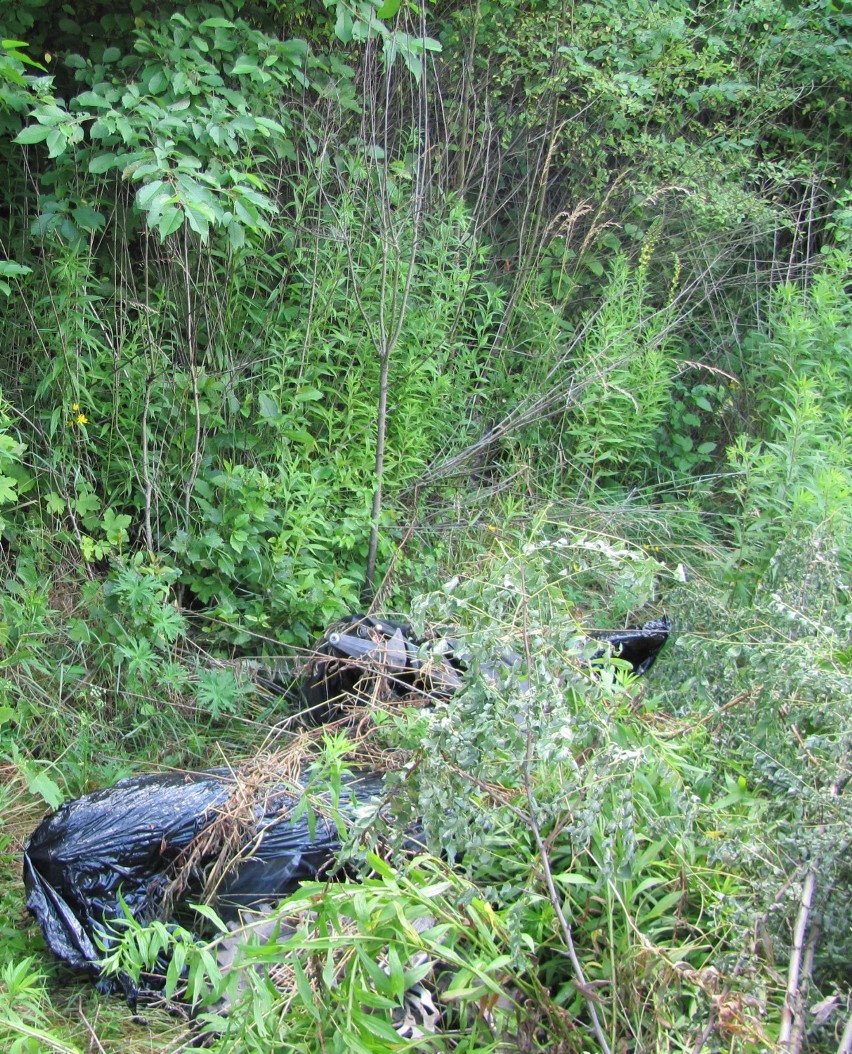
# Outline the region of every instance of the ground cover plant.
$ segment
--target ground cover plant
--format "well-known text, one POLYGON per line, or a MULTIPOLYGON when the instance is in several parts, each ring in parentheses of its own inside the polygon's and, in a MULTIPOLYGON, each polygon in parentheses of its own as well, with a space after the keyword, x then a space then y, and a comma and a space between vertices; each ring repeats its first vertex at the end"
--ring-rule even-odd
POLYGON ((744 0, 740 3, 354 0, 109 5, 24 0, 0 12, 0 564, 0 792, 6 826, 0 846, 0 1034, 11 1051, 180 1050, 200 1028, 220 1050, 838 1051, 852 1046, 850 954, 850 274, 848 5, 830 0, 744 0), (18 861, 23 840, 49 807, 150 766, 196 769, 290 746, 289 708, 247 676, 256 660, 294 664, 333 619, 368 606, 452 629, 470 656, 463 689, 431 707, 379 708, 366 726, 302 740, 332 782, 369 739, 373 757, 401 760, 389 781, 401 828, 367 825, 351 843, 349 880, 306 887, 280 909, 281 928, 246 945, 243 990, 215 964, 223 936, 212 916, 198 946, 163 928, 122 933, 112 967, 140 971, 157 946, 171 950, 168 996, 185 989, 198 1023, 146 1006, 143 1023, 51 962, 24 911, 18 861), (634 681, 616 656, 589 669, 581 627, 617 628, 668 613, 674 637, 647 680, 634 681), (396 1031, 407 991, 425 982, 441 1013, 426 1037, 396 1031), (425 847, 415 860, 395 850, 407 816, 421 825, 425 847), (496 681, 482 665, 510 650, 517 662, 496 681))

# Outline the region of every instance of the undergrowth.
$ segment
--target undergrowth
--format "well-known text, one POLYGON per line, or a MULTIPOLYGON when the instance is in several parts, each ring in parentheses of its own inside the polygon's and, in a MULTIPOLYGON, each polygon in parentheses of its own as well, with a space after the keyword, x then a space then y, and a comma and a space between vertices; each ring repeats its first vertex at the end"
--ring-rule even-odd
MULTIPOLYGON (((205 1029, 215 1050, 402 1050, 848 1054, 852 1020, 850 924, 850 593, 849 12, 842 3, 564 3, 548 0, 435 4, 213 0, 167 8, 134 0, 125 11, 23 0, 0 13, 0 333, 0 807, 0 1042, 11 1051, 179 1051, 205 1029), (308 885, 276 910, 281 929, 246 946, 242 988, 212 958, 224 938, 210 912, 200 941, 178 941, 169 927, 125 927, 111 966, 140 972, 156 944, 172 952, 169 993, 194 1023, 150 1005, 141 1022, 52 963, 24 910, 18 866, 24 840, 47 809, 139 770, 233 764, 293 735, 290 703, 263 693, 246 672, 255 658, 291 666, 332 620, 368 604, 448 629, 468 665, 462 690, 434 706, 375 713, 370 741, 409 763, 390 779, 398 826, 365 825, 346 850, 354 875, 336 885, 308 885), (622 627, 668 614, 673 639, 647 679, 635 680, 617 657, 591 662, 582 627, 622 627), (440 962, 431 978, 441 1023, 431 1036, 402 1038, 391 1026, 425 961, 440 962), (400 845, 406 824, 416 824, 426 848, 412 860, 400 845)), ((338 778, 353 742, 325 745, 328 779, 338 778)))

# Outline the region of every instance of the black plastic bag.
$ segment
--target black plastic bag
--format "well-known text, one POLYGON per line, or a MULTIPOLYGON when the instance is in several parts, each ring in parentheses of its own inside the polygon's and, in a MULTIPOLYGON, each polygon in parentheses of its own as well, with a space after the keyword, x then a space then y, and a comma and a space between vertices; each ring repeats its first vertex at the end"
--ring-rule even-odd
MULTIPOLYGON (((669 637, 671 626, 669 618, 664 618, 647 622, 640 627, 621 630, 587 630, 586 634, 590 639, 609 643, 613 655, 630 663, 634 673, 640 675, 646 673, 656 659, 669 637)), ((604 649, 599 649, 592 658, 601 658, 604 654, 604 649)))
POLYGON ((440 637, 418 637, 410 624, 362 614, 352 614, 331 626, 316 645, 302 677, 300 693, 306 709, 303 713, 309 724, 323 724, 346 717, 354 699, 366 702, 378 697, 385 700, 400 699, 413 695, 433 699, 449 696, 462 685, 461 673, 464 667, 454 656, 452 642, 440 637))
MULTIPOLYGON (((215 823, 231 820, 229 808, 240 778, 229 770, 134 777, 67 803, 40 823, 25 846, 23 868, 28 907, 38 921, 50 949, 64 963, 99 975, 102 943, 109 940, 110 924, 125 917, 125 911, 142 924, 161 915, 176 881, 184 899, 191 900, 200 894, 208 868, 220 857, 221 843, 215 823)), ((249 816, 233 854, 233 866, 223 872, 216 893, 216 908, 226 921, 235 918, 241 908, 278 901, 294 891, 301 881, 317 878, 331 867, 342 840, 337 828, 320 805, 294 819, 292 815, 305 793, 275 786, 258 794, 248 807, 249 816)), ((382 792, 382 776, 373 772, 345 776, 338 813, 351 821, 359 804, 382 792)), ((126 994, 131 998, 136 994, 123 978, 126 994)))
MULTIPOLYGON (((240 909, 278 901, 294 891, 298 884, 328 872, 342 843, 338 829, 322 808, 302 811, 294 818, 306 791, 259 782, 246 801, 246 782, 229 770, 134 777, 65 804, 37 827, 24 849, 24 875, 28 908, 34 914, 52 951, 68 965, 100 974, 101 944, 108 943, 110 925, 128 913, 141 924, 169 913, 171 898, 199 899, 210 870, 224 859, 223 843, 226 839, 231 860, 217 877, 216 906, 225 921, 236 917, 240 909), (238 797, 244 812, 237 817, 230 808, 238 797)), ((354 699, 364 701, 377 696, 403 698, 414 693, 433 699, 452 695, 463 683, 465 664, 452 640, 441 638, 417 639, 410 624, 354 614, 327 630, 302 676, 301 694, 313 724, 346 717, 354 699)), ((602 657, 609 650, 631 663, 636 673, 646 673, 669 636, 668 619, 621 631, 587 631, 587 638, 606 644, 593 657, 602 657)), ((352 821, 361 802, 382 792, 382 776, 373 772, 348 775, 338 815, 352 821)), ((497 665, 512 666, 512 656, 505 656, 497 665)), ((131 999, 136 994, 124 978, 125 991, 131 999)))
MULTIPOLYGON (((451 637, 417 637, 410 624, 355 613, 329 628, 317 644, 302 676, 300 694, 305 708, 301 716, 309 724, 322 724, 345 718, 355 701, 369 702, 377 697, 384 699, 402 699, 413 694, 426 699, 446 698, 462 686, 467 657, 451 637)), ((582 636, 609 645, 594 651, 589 660, 600 659, 609 652, 630 663, 636 674, 645 674, 651 666, 670 635, 670 620, 665 618, 622 630, 587 630, 582 636)), ((479 667, 490 676, 499 676, 499 668, 515 665, 519 658, 514 655, 505 655, 496 662, 487 660, 479 667)))

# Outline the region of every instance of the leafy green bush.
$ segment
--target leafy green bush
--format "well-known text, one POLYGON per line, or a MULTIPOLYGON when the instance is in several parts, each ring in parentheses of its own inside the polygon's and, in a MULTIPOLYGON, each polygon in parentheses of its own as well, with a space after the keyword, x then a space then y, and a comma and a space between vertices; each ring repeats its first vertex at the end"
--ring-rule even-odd
POLYGON ((690 1049, 695 1006, 709 1007, 715 975, 738 942, 735 904, 747 903, 751 893, 746 877, 714 864, 719 823, 738 825, 747 814, 740 799, 720 780, 712 738, 699 722, 691 731, 671 720, 614 660, 587 665, 595 646, 584 639, 570 600, 573 591, 593 597, 595 582, 602 607, 616 596, 619 576, 637 608, 644 602, 637 582, 646 579, 646 602, 662 585, 673 586, 678 577, 650 555, 603 537, 577 536, 565 529, 556 537, 539 536, 517 550, 505 539, 484 572, 422 599, 415 611, 440 624, 465 627, 458 650, 471 656, 466 686, 427 717, 415 717, 408 733, 419 746, 413 779, 425 831, 511 918, 514 946, 534 949, 539 974, 562 1007, 589 1026, 593 1014, 585 986, 591 985, 603 1035, 632 1034, 643 1047, 654 1032, 652 1005, 682 1032, 670 1049, 690 1049), (499 655, 512 651, 515 665, 500 667, 499 655))
MULTIPOLYGON (((439 861, 422 855, 398 869, 371 853, 367 859, 374 873, 358 882, 307 883, 270 913, 248 919, 242 928, 230 931, 208 907, 202 913, 219 930, 212 940, 202 944, 183 931, 155 924, 144 929, 128 919, 107 959, 107 973, 124 972, 136 979, 159 963, 164 952, 171 960, 164 979, 167 998, 183 992, 199 1013, 200 1031, 221 1051, 266 1051, 280 1044, 337 1051, 394 1051, 407 1042, 428 1042, 431 1050, 488 1050, 520 1013, 519 994, 507 995, 508 967, 520 959, 507 953, 508 937, 502 918, 478 896, 478 891, 439 861), (395 1031, 394 1024, 405 1016, 406 995, 425 979, 436 992, 435 1004, 441 1011, 434 1033, 395 1031), (221 944, 241 941, 227 968, 218 954, 221 944), (227 1017, 216 1012, 226 999, 227 1017)), ((540 996, 541 990, 532 981, 524 987, 540 996)))
POLYGON ((738 474, 731 488, 737 506, 733 526, 738 544, 737 562, 731 573, 735 589, 753 592, 761 587, 771 588, 779 560, 783 565, 785 548, 797 553, 812 544, 818 549, 837 547, 842 568, 848 573, 846 545, 852 510, 852 460, 850 446, 850 338, 852 327, 847 291, 849 260, 838 254, 827 268, 817 274, 807 292, 789 286, 780 288, 773 297, 764 328, 750 334, 751 368, 748 380, 757 424, 756 435, 743 434, 729 451, 729 463, 738 474))

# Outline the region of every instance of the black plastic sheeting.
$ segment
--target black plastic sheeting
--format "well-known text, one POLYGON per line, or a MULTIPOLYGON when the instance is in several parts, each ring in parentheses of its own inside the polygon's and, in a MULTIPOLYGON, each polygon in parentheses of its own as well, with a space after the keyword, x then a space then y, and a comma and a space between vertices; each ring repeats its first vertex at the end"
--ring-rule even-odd
MULTIPOLYGON (((316 646, 302 678, 299 692, 306 724, 322 724, 345 718, 353 700, 367 702, 373 697, 402 699, 413 694, 428 700, 448 697, 461 687, 467 663, 464 649, 451 637, 418 637, 410 624, 355 613, 328 629, 316 646)), ((670 620, 665 618, 622 630, 584 630, 578 640, 596 641, 603 644, 588 657, 590 662, 611 654, 630 663, 634 673, 641 675, 649 670, 670 635, 670 620)), ((519 656, 507 655, 495 662, 486 662, 479 667, 486 676, 499 677, 501 667, 515 666, 519 656)))
MULTIPOLYGON (((647 672, 656 659, 669 637, 671 630, 671 625, 668 617, 657 620, 649 621, 637 628, 629 628, 622 630, 587 630, 584 634, 593 640, 607 643, 611 648, 613 656, 629 662, 635 674, 641 675, 647 672)), ((591 658, 601 658, 605 654, 604 649, 599 649, 591 658)))
POLYGON ((362 614, 352 614, 330 627, 316 645, 301 680, 300 695, 309 723, 322 724, 345 717, 353 700, 366 701, 374 697, 401 699, 413 695, 426 699, 446 698, 462 686, 463 665, 454 657, 452 641, 439 637, 418 637, 410 624, 362 614))
MULTIPOLYGON (((110 944, 110 927, 128 913, 141 924, 167 914, 174 881, 180 877, 180 898, 188 903, 200 897, 208 870, 218 859, 222 848, 210 828, 232 815, 239 777, 229 770, 134 777, 67 803, 40 823, 25 846, 23 867, 27 901, 56 957, 71 966, 100 975, 101 945, 110 944)), ((427 700, 451 696, 462 685, 466 664, 457 645, 447 637, 418 638, 408 623, 354 614, 331 627, 321 639, 303 673, 299 695, 309 723, 320 724, 346 717, 354 702, 419 694, 427 700)), ((236 918, 240 909, 277 902, 295 890, 299 883, 328 873, 341 846, 341 834, 320 805, 295 816, 306 789, 268 786, 255 792, 238 833, 239 845, 216 890, 216 908, 226 921, 236 918)), ((667 618, 622 631, 585 631, 585 638, 602 643, 591 658, 612 654, 628 661, 638 675, 647 672, 670 635, 667 618)), ((359 805, 382 793, 382 774, 361 772, 346 776, 338 808, 344 823, 354 821, 359 805)), ((494 677, 518 659, 507 656, 480 669, 494 677)), ((137 993, 127 978, 119 979, 131 1001, 137 993)))
MULTIPOLYGON (((97 941, 110 943, 110 924, 125 917, 125 911, 142 924, 160 916, 169 885, 189 863, 193 849, 227 806, 237 785, 234 774, 224 770, 191 774, 175 773, 134 777, 67 803, 40 823, 25 846, 23 868, 28 907, 35 916, 53 953, 66 964, 99 975, 102 952, 97 941)), ((279 900, 294 891, 300 882, 326 873, 341 846, 341 834, 319 806, 295 820, 291 817, 303 794, 282 787, 266 792, 253 811, 255 822, 245 836, 234 867, 226 873, 217 891, 216 906, 224 920, 236 919, 239 909, 279 900)), ((343 819, 352 819, 359 805, 382 792, 381 775, 363 773, 346 777, 338 806, 343 819)), ((219 855, 214 847, 207 856, 194 861, 183 898, 190 902, 201 892, 206 868, 219 855)), ((136 995, 122 979, 127 996, 136 995)))

